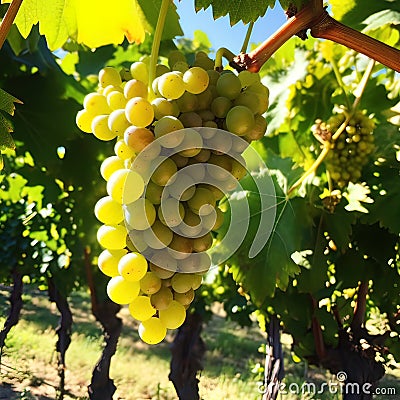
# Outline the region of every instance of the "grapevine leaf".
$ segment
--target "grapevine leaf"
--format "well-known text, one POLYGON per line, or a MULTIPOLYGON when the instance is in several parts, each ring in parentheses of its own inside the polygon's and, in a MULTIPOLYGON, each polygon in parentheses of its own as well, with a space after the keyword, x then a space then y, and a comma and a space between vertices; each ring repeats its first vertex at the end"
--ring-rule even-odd
POLYGON ((0 88, 0 110, 4 111, 9 114, 13 116, 15 109, 15 107, 14 103, 18 103, 22 104, 22 102, 13 96, 9 94, 0 88))
POLYGON ((394 11, 400 12, 400 3, 395 1, 387 0, 368 2, 361 0, 352 0, 344 2, 341 0, 331 0, 330 3, 334 17, 343 23, 359 30, 363 28, 364 21, 370 16, 387 9, 394 11))
MULTIPOLYGON (((172 1, 168 10, 164 27, 163 31, 162 40, 173 39, 174 37, 183 35, 183 32, 180 26, 179 21, 179 17, 176 11, 176 6, 172 1)), ((147 23, 146 30, 152 31, 156 26, 161 5, 161 0, 137 0, 140 7, 144 15, 145 20, 147 23)))
POLYGON ((392 25, 396 25, 400 24, 400 13, 393 10, 383 10, 370 16, 362 22, 367 25, 369 30, 379 29, 383 26, 388 24, 392 25))
MULTIPOLYGON (((19 11, 15 22, 23 37, 27 38, 33 26, 39 23, 39 30, 46 38, 50 49, 54 50, 60 47, 71 37, 88 46, 94 48, 109 44, 120 44, 126 36, 129 42, 142 43, 145 37, 145 31, 142 19, 143 15, 136 0, 121 0, 117 7, 106 0, 88 0, 84 1, 54 0, 50 2, 43 0, 25 0, 19 11)), ((2 0, 2 3, 9 3, 11 0, 2 0)))
POLYGON ((13 130, 13 127, 11 123, 5 115, 3 115, 3 112, 10 115, 14 115, 15 107, 14 103, 23 103, 13 96, 9 94, 0 88, 0 150, 4 150, 7 148, 12 149, 16 148, 14 142, 10 134, 13 130))
POLYGON ((12 137, 10 133, 13 129, 11 124, 9 120, 0 112, 0 150, 4 150, 8 148, 10 149, 14 149, 15 145, 12 137))
POLYGON ((195 0, 195 7, 196 11, 200 11, 202 9, 206 10, 210 6, 212 6, 213 15, 214 19, 224 16, 229 14, 230 20, 232 26, 241 21, 244 23, 248 23, 256 20, 264 15, 268 7, 272 8, 275 4, 275 0, 257 1, 257 2, 250 0, 233 0, 229 1, 223 0, 195 0))

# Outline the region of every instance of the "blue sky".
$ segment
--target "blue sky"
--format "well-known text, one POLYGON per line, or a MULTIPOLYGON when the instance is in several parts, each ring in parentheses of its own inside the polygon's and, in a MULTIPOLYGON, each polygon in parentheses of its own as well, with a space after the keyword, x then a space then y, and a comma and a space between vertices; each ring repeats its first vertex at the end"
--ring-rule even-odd
MULTIPOLYGON (((204 11, 195 12, 194 4, 194 0, 182 0, 175 2, 180 19, 181 26, 184 32, 184 36, 188 38, 193 38, 193 32, 196 30, 201 30, 207 34, 214 49, 215 50, 221 47, 226 47, 234 53, 237 54, 240 50, 247 30, 247 26, 240 22, 231 27, 228 16, 219 18, 214 21, 212 13, 211 7, 204 11)), ((287 20, 283 11, 278 4, 272 9, 268 9, 264 17, 256 21, 250 41, 252 43, 260 43, 266 39, 287 20)))

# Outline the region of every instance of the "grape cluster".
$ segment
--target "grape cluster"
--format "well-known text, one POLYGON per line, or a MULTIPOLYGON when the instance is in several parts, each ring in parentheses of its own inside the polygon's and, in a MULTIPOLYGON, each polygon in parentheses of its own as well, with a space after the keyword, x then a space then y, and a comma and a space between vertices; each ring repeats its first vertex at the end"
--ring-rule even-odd
MULTIPOLYGON (((332 148, 326 157, 325 162, 331 178, 337 184, 339 188, 343 188, 350 182, 357 183, 361 177, 363 166, 367 163, 370 155, 375 149, 373 131, 375 127, 375 122, 362 111, 356 111, 350 120, 345 129, 336 141, 332 142, 332 148)), ((324 140, 330 140, 331 136, 336 132, 346 119, 346 113, 342 112, 334 115, 325 123, 319 121, 315 127, 316 133, 324 140)))
POLYGON ((128 306, 131 316, 140 321, 139 334, 144 343, 155 344, 163 340, 168 329, 176 329, 184 322, 187 309, 194 298, 194 291, 202 284, 202 277, 212 265, 208 251, 214 243, 213 232, 220 228, 225 217, 218 205, 226 193, 236 188, 237 183, 247 172, 242 153, 252 140, 260 139, 265 133, 267 123, 262 115, 268 108, 268 89, 261 83, 258 75, 245 71, 238 74, 228 70, 220 72, 214 71, 214 62, 203 52, 197 53, 194 64, 190 68, 182 52, 173 51, 168 58, 168 65, 157 65, 156 77, 149 88, 149 72, 147 63, 143 61, 134 62, 129 71, 120 72, 108 66, 99 71, 99 88, 86 96, 83 103, 84 108, 77 113, 76 121, 79 128, 101 140, 116 140, 114 148, 115 154, 105 159, 99 169, 106 182, 107 195, 99 200, 95 207, 95 215, 102 224, 97 233, 98 242, 105 248, 97 259, 101 271, 110 278, 107 289, 111 301, 128 306))

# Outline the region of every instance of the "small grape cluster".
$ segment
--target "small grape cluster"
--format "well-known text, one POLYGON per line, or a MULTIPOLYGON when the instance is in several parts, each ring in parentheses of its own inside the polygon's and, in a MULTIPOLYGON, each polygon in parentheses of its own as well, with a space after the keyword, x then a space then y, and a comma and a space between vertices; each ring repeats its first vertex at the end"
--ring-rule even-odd
POLYGON ((101 271, 111 278, 106 289, 110 299, 119 304, 127 304, 131 315, 140 322, 139 334, 144 343, 155 344, 163 340, 168 329, 176 329, 184 322, 187 309, 194 298, 194 291, 201 286, 203 276, 211 267, 211 259, 207 253, 214 241, 212 232, 220 228, 224 220, 224 214, 218 206, 219 202, 229 190, 235 189, 237 182, 248 172, 242 154, 251 141, 264 137, 267 123, 262 114, 268 109, 268 90, 260 81, 259 75, 244 71, 237 74, 231 71, 216 72, 214 62, 203 52, 197 53, 194 65, 190 67, 181 51, 174 51, 169 55, 168 65, 157 65, 156 76, 149 89, 149 68, 145 61, 134 62, 129 71, 119 71, 109 66, 99 71, 99 86, 96 92, 86 95, 83 104, 84 108, 77 113, 76 121, 79 128, 101 140, 116 140, 114 154, 101 162, 100 173, 107 183, 107 195, 99 200, 95 207, 95 215, 102 224, 97 233, 98 242, 105 248, 97 259, 101 271))
MULTIPOLYGON (((373 133, 375 126, 375 122, 362 111, 356 111, 350 120, 345 129, 338 138, 332 144, 332 148, 326 157, 325 162, 331 178, 335 182, 339 188, 343 188, 350 182, 357 183, 361 177, 362 171, 375 147, 373 133)), ((346 120, 346 111, 333 115, 326 123, 318 121, 314 128, 314 133, 320 137, 322 141, 331 140, 332 136, 346 120)))

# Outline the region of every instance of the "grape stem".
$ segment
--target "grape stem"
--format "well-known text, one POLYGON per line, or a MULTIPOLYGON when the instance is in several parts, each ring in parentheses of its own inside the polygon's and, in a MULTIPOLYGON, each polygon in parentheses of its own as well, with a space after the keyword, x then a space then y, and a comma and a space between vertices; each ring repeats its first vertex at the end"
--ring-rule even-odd
POLYGON ((264 64, 272 55, 277 50, 288 40, 299 32, 310 28, 312 37, 327 39, 346 46, 355 50, 377 61, 400 73, 400 51, 377 40, 340 23, 330 16, 324 8, 321 0, 312 0, 307 4, 296 14, 292 17, 264 42, 250 53, 241 53, 235 57, 231 65, 238 70, 242 70, 246 69, 252 72, 258 72, 264 64))
POLYGON ((0 49, 1 49, 7 37, 9 32, 18 12, 23 0, 13 0, 9 7, 8 8, 0 26, 0 49))
POLYGON ((294 190, 300 186, 308 176, 315 172, 327 155, 333 146, 332 145, 339 137, 343 133, 354 114, 360 102, 365 89, 372 72, 375 65, 375 60, 371 60, 366 69, 361 80, 358 85, 354 92, 355 99, 348 113, 344 122, 340 126, 337 130, 332 136, 330 141, 325 141, 321 152, 317 158, 311 166, 289 189, 287 193, 288 198, 292 194, 294 190))
POLYGON ((235 56, 229 49, 222 47, 223 48, 219 48, 216 53, 215 61, 214 66, 215 64, 215 70, 220 71, 223 69, 222 60, 223 56, 229 63, 231 63, 235 56))
POLYGON ((254 22, 253 21, 249 23, 246 33, 246 35, 243 42, 241 49, 241 53, 245 53, 247 50, 251 35, 254 26, 254 22))
POLYGON ((157 22, 156 28, 154 34, 150 59, 149 74, 149 82, 148 86, 150 94, 154 94, 152 88, 152 83, 156 76, 156 67, 158 59, 159 49, 163 31, 168 10, 171 0, 162 0, 157 22))

